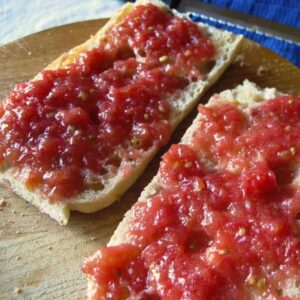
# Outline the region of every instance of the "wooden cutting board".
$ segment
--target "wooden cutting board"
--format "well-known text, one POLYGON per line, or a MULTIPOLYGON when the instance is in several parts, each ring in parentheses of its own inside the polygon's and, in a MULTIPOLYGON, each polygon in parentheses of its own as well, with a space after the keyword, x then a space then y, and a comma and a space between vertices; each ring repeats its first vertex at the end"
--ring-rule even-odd
MULTIPOLYGON (((169 148, 167 146, 157 156, 142 176, 130 190, 120 200, 110 207, 96 213, 89 215, 73 212, 68 226, 63 227, 5 188, 0 186, 0 199, 6 200, 7 204, 0 212, 0 299, 81 299, 85 297, 86 281, 80 270, 84 257, 96 250, 100 245, 105 245, 125 213, 137 199, 144 186, 151 180, 157 169, 160 155, 169 148)), ((35 74, 63 52, 82 42, 99 29, 107 20, 98 20, 78 23, 55 28, 34 34, 7 45, 0 47, 0 99, 2 99, 16 83, 32 78, 35 74)), ((300 70, 279 56, 249 40, 245 40, 235 62, 230 67, 215 86, 202 98, 201 102, 205 103, 212 93, 228 88, 232 88, 247 78, 263 87, 273 86, 284 92, 292 94, 300 94, 300 70)), ((178 142, 184 131, 190 124, 196 113, 196 109, 189 117, 176 131, 170 143, 178 142)))

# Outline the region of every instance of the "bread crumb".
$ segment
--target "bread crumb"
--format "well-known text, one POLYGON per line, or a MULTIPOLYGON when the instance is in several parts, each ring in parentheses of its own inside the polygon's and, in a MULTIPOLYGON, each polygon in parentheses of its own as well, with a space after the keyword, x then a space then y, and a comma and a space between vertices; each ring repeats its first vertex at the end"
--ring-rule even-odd
POLYGON ((18 287, 16 287, 14 291, 15 291, 16 294, 21 294, 22 292, 22 290, 18 287))
POLYGON ((26 215, 23 213, 21 213, 20 216, 23 217, 26 215))
POLYGON ((92 241, 96 240, 96 237, 91 237, 90 240, 92 241))
POLYGON ((28 53, 28 56, 31 56, 32 52, 30 50, 28 53))
POLYGON ((19 232, 17 229, 16 234, 20 234, 20 230, 19 232))
POLYGON ((16 214, 16 211, 14 210, 10 211, 14 214, 16 214))
POLYGON ((234 62, 238 62, 243 61, 245 57, 244 54, 240 54, 236 56, 234 60, 234 62))
POLYGON ((54 248, 52 246, 48 246, 48 250, 52 250, 54 248))
POLYGON ((6 206, 7 204, 7 203, 4 199, 0 199, 0 207, 2 208, 6 206))
POLYGON ((20 260, 20 256, 16 256, 16 260, 20 260))
POLYGON ((241 67, 247 66, 247 65, 244 60, 245 58, 244 54, 240 54, 236 56, 234 60, 234 63, 236 63, 241 67))
POLYGON ((259 66, 257 70, 257 75, 259 76, 263 76, 267 75, 268 71, 267 67, 263 66, 259 66))

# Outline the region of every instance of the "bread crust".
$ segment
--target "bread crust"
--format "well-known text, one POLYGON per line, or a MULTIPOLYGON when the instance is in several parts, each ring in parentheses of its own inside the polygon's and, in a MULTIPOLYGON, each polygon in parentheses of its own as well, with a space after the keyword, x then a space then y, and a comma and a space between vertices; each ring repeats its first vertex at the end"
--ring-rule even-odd
MULTIPOLYGON (((226 90, 217 95, 217 97, 212 96, 206 106, 212 105, 216 100, 219 101, 234 103, 246 112, 249 108, 259 104, 261 102, 283 95, 282 93, 273 88, 268 88, 262 89, 253 83, 247 80, 245 80, 242 84, 231 90, 226 90)), ((127 243, 131 241, 130 231, 130 220, 133 216, 133 208, 127 212, 112 236, 107 246, 115 246, 123 243, 127 243)), ((151 199, 152 196, 159 191, 162 180, 159 173, 158 173, 147 186, 141 194, 138 200, 145 202, 151 199)), ((300 289, 297 285, 295 280, 289 279, 282 283, 283 290, 283 294, 294 299, 299 299, 300 295, 300 289)), ((190 144, 192 140, 193 134, 197 129, 201 114, 199 113, 191 125, 183 136, 180 143, 183 144, 190 144)), ((88 278, 88 298, 90 298, 92 289, 95 288, 95 284, 92 278, 88 278)), ((264 299, 263 295, 253 293, 250 299, 260 300, 264 299)))
MULTIPOLYGON (((142 157, 135 162, 123 161, 120 167, 116 173, 110 175, 105 182, 105 188, 101 191, 97 191, 87 190, 75 197, 71 198, 64 202, 52 203, 37 191, 32 192, 28 190, 20 178, 15 177, 10 170, 0 173, 0 182, 5 183, 9 183, 13 191, 63 225, 67 224, 70 214, 70 210, 75 210, 87 213, 91 213, 108 206, 118 199, 136 180, 142 173, 148 164, 157 152, 160 147, 154 146, 144 153, 142 157), (132 171, 129 176, 124 176, 122 169, 129 167, 132 171)), ((200 80, 191 84, 185 89, 174 95, 169 99, 175 113, 171 121, 172 131, 184 119, 196 104, 198 99, 222 74, 229 65, 234 57, 242 40, 242 36, 236 36, 228 32, 217 30, 203 24, 199 24, 200 29, 211 38, 217 51, 216 60, 216 64, 207 75, 205 80, 200 80)), ((166 5, 159 1, 155 0, 138 0, 135 4, 129 3, 125 4, 106 25, 87 41, 65 53, 49 64, 45 69, 51 70, 52 69, 63 68, 74 61, 82 52, 90 50, 98 46, 100 41, 104 39, 107 32, 113 27, 120 23, 128 13, 132 11, 136 5, 151 3, 163 9, 169 9, 166 5)), ((40 73, 35 76, 33 80, 40 79, 40 73)), ((178 17, 184 17, 178 13, 173 11, 178 17)))

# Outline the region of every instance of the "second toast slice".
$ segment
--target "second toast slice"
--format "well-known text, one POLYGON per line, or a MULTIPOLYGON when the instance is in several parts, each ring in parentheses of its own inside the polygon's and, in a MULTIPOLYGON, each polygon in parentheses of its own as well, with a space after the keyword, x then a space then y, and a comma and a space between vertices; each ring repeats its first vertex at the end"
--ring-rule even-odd
POLYGON ((297 299, 300 295, 300 222, 299 180, 300 136, 300 97, 283 95, 274 88, 262 89, 246 80, 242 85, 213 96, 207 105, 199 105, 199 114, 178 145, 173 145, 163 158, 158 173, 142 193, 138 201, 126 215, 113 235, 107 247, 102 248, 89 258, 83 268, 88 275, 88 299, 97 299, 111 295, 116 299, 280 299, 297 299))

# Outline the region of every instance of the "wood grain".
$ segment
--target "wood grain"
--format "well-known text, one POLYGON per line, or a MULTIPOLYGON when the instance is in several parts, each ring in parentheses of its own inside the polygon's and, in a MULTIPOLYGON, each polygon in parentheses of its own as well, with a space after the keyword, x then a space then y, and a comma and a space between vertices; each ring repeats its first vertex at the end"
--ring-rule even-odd
MULTIPOLYGON (((131 206, 138 197, 142 189, 151 179, 157 169, 160 155, 169 147, 167 145, 157 156, 140 179, 117 203, 97 213, 88 215, 73 212, 68 227, 62 227, 45 215, 3 187, 0 190, 0 197, 8 203, 0 212, 0 299, 80 299, 84 298, 86 286, 85 278, 79 270, 85 256, 91 253, 101 245, 105 245, 124 214, 131 206), (16 288, 21 289, 20 294, 16 293, 16 288)), ((68 25, 48 30, 29 36, 0 48, 0 98, 2 99, 17 82, 28 80, 55 58, 68 49, 84 41, 104 24, 107 20, 96 20, 68 25)), ((282 58, 248 40, 244 40, 239 55, 240 60, 232 64, 216 85, 202 98, 201 102, 206 102, 210 95, 226 88, 232 88, 247 78, 262 86, 274 86, 285 93, 300 94, 300 70, 282 58)), ((196 109, 176 131, 170 143, 178 142, 183 133, 190 124, 196 113, 196 109)))

